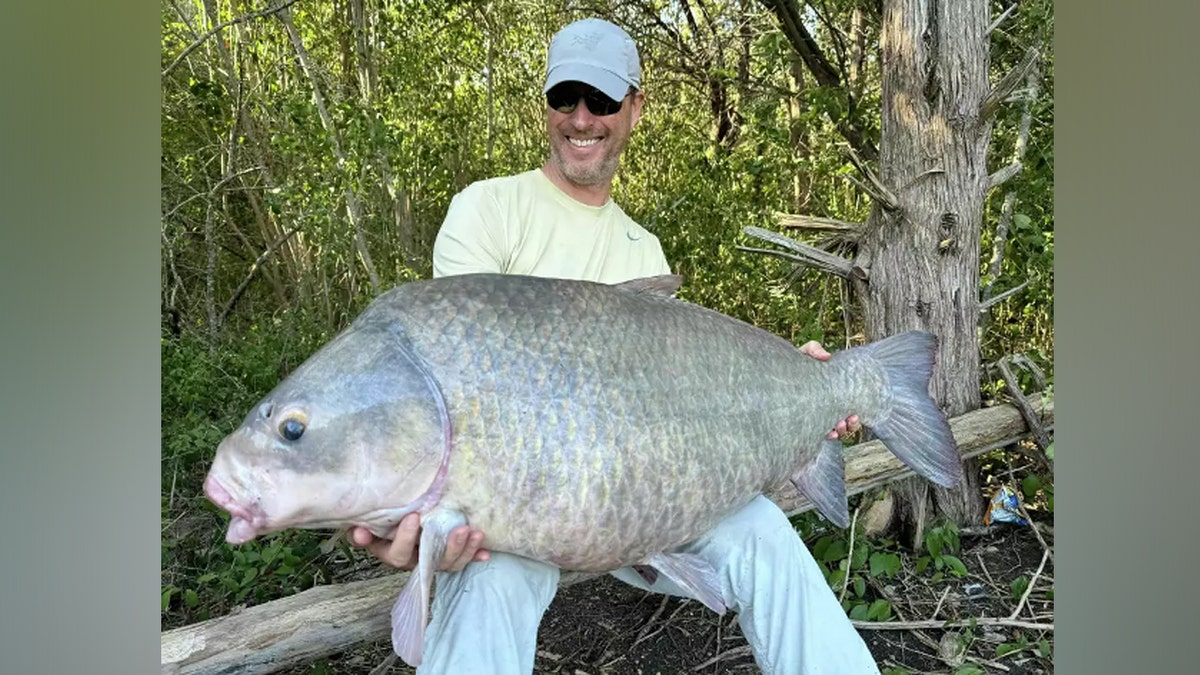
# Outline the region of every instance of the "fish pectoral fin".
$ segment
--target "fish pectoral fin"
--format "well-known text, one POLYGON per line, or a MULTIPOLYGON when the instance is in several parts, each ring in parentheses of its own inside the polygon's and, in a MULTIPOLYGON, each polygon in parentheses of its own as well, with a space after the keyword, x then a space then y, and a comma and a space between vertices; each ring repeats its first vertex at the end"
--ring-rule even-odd
POLYGON ((635 565, 631 568, 649 585, 654 585, 657 581, 658 572, 651 565, 635 565))
POLYGON ((429 618, 430 593, 436 566, 444 554, 450 533, 457 527, 467 523, 466 518, 455 510, 436 509, 422 519, 418 563, 392 609, 391 617, 393 650, 404 662, 415 668, 421 664, 425 631, 429 618))
POLYGON ((686 553, 660 553, 650 558, 649 564, 689 593, 707 607, 720 615, 727 610, 716 570, 710 563, 697 555, 686 553))
POLYGON ((800 493, 813 502, 817 509, 829 520, 840 527, 847 528, 850 524, 845 483, 843 449, 841 441, 825 439, 819 447, 815 460, 800 469, 790 479, 800 493))

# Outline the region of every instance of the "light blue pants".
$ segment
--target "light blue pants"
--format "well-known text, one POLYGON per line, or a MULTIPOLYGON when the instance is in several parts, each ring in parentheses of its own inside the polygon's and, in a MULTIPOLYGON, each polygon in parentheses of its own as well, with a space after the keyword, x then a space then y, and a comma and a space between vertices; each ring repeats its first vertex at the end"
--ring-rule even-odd
MULTIPOLYGON (((738 613, 738 621, 762 671, 767 675, 878 675, 878 668, 865 644, 847 618, 816 563, 780 509, 767 498, 761 496, 685 549, 708 560, 718 572, 726 605, 738 613)), ((470 563, 461 573, 438 573, 430 625, 427 629, 424 658, 417 675, 508 674, 525 675, 533 671, 539 622, 557 592, 559 569, 518 556, 493 553, 489 561, 470 563)), ((613 576, 638 588, 691 598, 662 574, 651 587, 632 568, 615 571, 613 576)))

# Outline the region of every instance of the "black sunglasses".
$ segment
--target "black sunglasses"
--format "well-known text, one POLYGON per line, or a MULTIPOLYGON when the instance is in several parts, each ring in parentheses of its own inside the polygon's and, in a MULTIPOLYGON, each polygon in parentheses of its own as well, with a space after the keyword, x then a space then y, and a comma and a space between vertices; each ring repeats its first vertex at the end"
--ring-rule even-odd
POLYGON ((561 114, 569 114, 575 111, 581 98, 592 115, 599 116, 608 116, 618 112, 623 108, 624 97, 619 100, 614 100, 597 89, 587 85, 571 83, 564 83, 551 88, 546 94, 547 105, 561 114))

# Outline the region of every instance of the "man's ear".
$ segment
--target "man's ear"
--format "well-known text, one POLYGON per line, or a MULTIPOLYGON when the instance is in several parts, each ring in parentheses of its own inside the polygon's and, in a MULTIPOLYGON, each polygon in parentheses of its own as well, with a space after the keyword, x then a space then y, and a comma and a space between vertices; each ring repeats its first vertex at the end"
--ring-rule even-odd
POLYGON ((644 95, 642 91, 638 89, 631 97, 631 103, 632 107, 631 112, 631 129, 635 127, 641 116, 643 104, 644 104, 644 95))

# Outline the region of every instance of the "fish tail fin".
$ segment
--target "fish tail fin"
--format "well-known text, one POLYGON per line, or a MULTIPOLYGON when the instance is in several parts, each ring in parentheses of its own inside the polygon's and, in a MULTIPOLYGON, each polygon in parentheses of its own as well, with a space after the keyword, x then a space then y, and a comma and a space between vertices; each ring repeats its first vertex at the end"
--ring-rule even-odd
POLYGON ((419 547, 418 563, 393 607, 391 617, 393 650, 406 663, 415 668, 422 662, 425 632, 429 617, 430 593, 436 566, 444 554, 450 534, 456 527, 466 524, 466 518, 457 512, 446 510, 436 510, 423 519, 419 547))
POLYGON ((890 406, 864 422, 889 450, 917 473, 944 487, 953 487, 963 479, 962 461, 946 417, 929 393, 929 383, 933 373, 938 339, 928 332, 911 330, 862 347, 863 352, 880 365, 887 382, 890 406))

